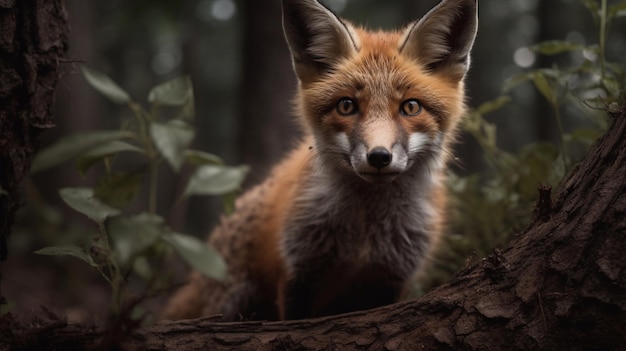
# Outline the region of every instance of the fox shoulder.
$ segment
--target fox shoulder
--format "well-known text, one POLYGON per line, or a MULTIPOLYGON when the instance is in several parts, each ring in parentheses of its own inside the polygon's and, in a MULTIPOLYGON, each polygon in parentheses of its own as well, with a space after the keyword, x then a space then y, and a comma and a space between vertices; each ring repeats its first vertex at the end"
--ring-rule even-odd
POLYGON ((271 171, 270 176, 261 184, 249 190, 236 200, 234 212, 228 216, 222 217, 220 223, 212 232, 208 239, 208 244, 214 247, 224 259, 228 267, 228 275, 226 280, 220 281, 203 276, 196 271, 189 276, 187 283, 172 296, 160 314, 160 319, 171 320, 195 318, 212 315, 222 315, 225 320, 234 320, 242 318, 278 319, 278 307, 276 306, 278 282, 283 278, 285 265, 279 251, 279 244, 281 228, 301 178, 309 173, 311 154, 311 138, 305 140, 271 171))

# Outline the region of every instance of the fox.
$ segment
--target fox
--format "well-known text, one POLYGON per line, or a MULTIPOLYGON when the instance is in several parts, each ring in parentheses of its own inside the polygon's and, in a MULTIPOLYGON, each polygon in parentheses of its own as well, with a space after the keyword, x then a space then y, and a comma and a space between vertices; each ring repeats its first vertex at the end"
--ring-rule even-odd
POLYGON ((222 219, 207 240, 222 256, 228 265, 228 277, 223 280, 211 279, 193 271, 187 282, 167 302, 160 319, 188 319, 219 314, 225 321, 248 320, 288 320, 319 317, 369 309, 394 303, 400 300, 437 245, 444 229, 446 200, 445 175, 461 120, 467 111, 464 81, 470 65, 470 52, 477 34, 478 20, 478 0, 443 0, 421 18, 396 31, 371 31, 340 18, 317 0, 282 0, 283 28, 298 82, 293 106, 304 135, 291 152, 273 168, 265 181, 247 191, 235 201, 235 211, 222 219))

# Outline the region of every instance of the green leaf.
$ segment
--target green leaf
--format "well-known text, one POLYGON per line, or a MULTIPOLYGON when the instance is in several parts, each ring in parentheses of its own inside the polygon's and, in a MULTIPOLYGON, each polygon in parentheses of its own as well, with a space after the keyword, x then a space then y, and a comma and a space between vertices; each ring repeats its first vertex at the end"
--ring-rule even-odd
POLYGON ((542 68, 518 75, 512 77, 505 82, 503 87, 503 91, 506 92, 510 91, 513 88, 522 83, 531 80, 537 87, 537 81, 540 81, 540 86, 545 87, 543 83, 548 83, 547 87, 551 87, 548 81, 548 78, 552 79, 556 81, 563 81, 569 77, 568 73, 555 69, 550 69, 542 68))
POLYGON ((617 17, 617 18, 626 16, 626 1, 623 1, 609 6, 608 11, 609 17, 617 17))
POLYGON ((192 121, 194 114, 194 101, 193 86, 189 76, 176 78, 155 87, 151 90, 148 96, 148 100, 155 105, 159 105, 180 107, 180 114, 177 118, 187 121, 192 121))
POLYGON ((143 150, 131 144, 118 140, 114 140, 94 148, 83 156, 77 159, 76 164, 77 168, 83 176, 94 164, 114 154, 126 151, 133 152, 143 153, 143 150))
POLYGON ((131 98, 122 88, 106 75, 97 71, 90 69, 83 65, 81 68, 83 74, 87 81, 92 87, 115 103, 120 104, 131 102, 131 98))
POLYGON ((201 151, 195 150, 184 150, 183 153, 188 163, 194 166, 213 165, 224 165, 223 160, 219 156, 201 151))
POLYGON ((121 211, 102 203, 99 199, 95 198, 93 189, 87 188, 62 188, 59 192, 64 202, 68 204, 72 208, 88 217, 98 223, 102 223, 106 218, 119 215, 121 211))
POLYGON ((89 153, 94 148, 101 145, 116 140, 133 137, 134 133, 127 131, 97 131, 95 132, 83 132, 74 134, 66 137, 54 144, 44 149, 38 153, 33 162, 31 169, 31 173, 35 173, 60 164, 69 160, 89 153))
POLYGON ((626 66, 622 64, 618 63, 606 62, 606 67, 610 69, 615 75, 622 76, 626 76, 626 66))
POLYGON ((608 106, 606 106, 606 110, 611 114, 618 115, 622 110, 620 103, 613 101, 608 103, 608 106))
POLYGON ((106 175, 99 181, 94 191, 94 196, 105 204, 118 208, 123 208, 130 203, 141 188, 143 178, 143 174, 140 172, 116 172, 106 175))
POLYGON ((599 5, 597 0, 582 0, 583 3, 588 9, 591 13, 593 17, 594 21, 598 22, 598 17, 600 10, 599 5))
POLYGON ((524 146, 519 154, 519 162, 525 169, 526 173, 535 174, 547 170, 547 166, 557 158, 559 154, 559 149, 551 143, 547 142, 536 142, 524 146), (541 162, 546 163, 543 165, 537 165, 536 162, 541 162))
POLYGON ((534 73, 532 72, 528 72, 530 73, 525 73, 516 75, 506 80, 503 85, 503 90, 504 92, 508 92, 511 90, 515 87, 527 81, 532 80, 534 73))
POLYGON ((482 104, 476 108, 476 111, 482 115, 484 115, 499 109, 506 105, 507 104, 511 101, 511 97, 504 95, 506 96, 501 96, 493 100, 488 101, 482 104))
POLYGON ((222 199, 223 209, 224 213, 228 215, 234 212, 236 207, 235 206, 237 195, 235 192, 231 192, 226 194, 222 195, 222 199))
POLYGON ((169 233, 165 227, 163 218, 156 215, 145 213, 129 217, 122 217, 112 218, 107 224, 107 231, 113 243, 113 249, 121 264, 125 266, 129 264, 134 256, 142 253, 155 243, 160 237, 169 233))
POLYGON ((188 101, 182 108, 182 112, 181 119, 188 121, 192 121, 194 117, 195 113, 195 106, 194 99, 192 98, 188 100, 188 101))
POLYGON ((551 104, 554 106, 557 102, 556 95, 554 88, 545 75, 539 72, 536 72, 533 77, 533 82, 535 86, 539 91, 547 100, 551 104))
POLYGON ((485 141, 486 145, 492 148, 496 148, 496 127, 494 124, 488 123, 483 123, 482 127, 483 133, 484 131, 485 141))
POLYGON ((36 254, 54 256, 71 256, 79 259, 87 263, 93 267, 98 267, 90 255, 82 248, 75 245, 61 245, 57 246, 46 247, 33 252, 36 254))
POLYGON ((184 193, 184 196, 197 195, 219 195, 228 193, 239 189, 249 170, 249 166, 238 166, 238 167, 214 165, 207 165, 197 168, 191 177, 184 193))
POLYGON ((585 49, 583 45, 565 41, 553 40, 551 41, 546 41, 532 46, 528 49, 540 53, 544 55, 554 55, 566 52, 585 49))
POLYGON ((142 278, 147 281, 150 280, 153 275, 153 273, 152 269, 148 260, 145 256, 139 256, 134 260, 133 265, 132 267, 134 272, 142 278))
POLYGON ((170 244, 181 257, 196 270, 208 277, 220 280, 225 278, 227 270, 227 265, 219 253, 206 243, 191 236, 179 233, 172 233, 161 237, 166 243, 170 244))
POLYGON ((162 123, 152 122, 150 128, 151 136, 157 148, 166 160, 175 171, 179 171, 184 161, 183 151, 188 148, 194 138, 195 132, 187 123, 179 120, 172 120, 166 123, 162 123))
POLYGON ((602 79, 602 84, 610 95, 613 96, 619 96, 621 91, 622 91, 623 87, 618 80, 613 77, 607 76, 602 79))
POLYGON ((581 143, 585 144, 589 146, 603 134, 600 130, 591 128, 586 128, 583 127, 575 129, 571 134, 564 135, 565 141, 572 141, 581 143))
POLYGON ((152 88, 148 96, 148 102, 169 106, 183 106, 191 100, 193 100, 193 88, 191 80, 189 76, 176 78, 152 88))

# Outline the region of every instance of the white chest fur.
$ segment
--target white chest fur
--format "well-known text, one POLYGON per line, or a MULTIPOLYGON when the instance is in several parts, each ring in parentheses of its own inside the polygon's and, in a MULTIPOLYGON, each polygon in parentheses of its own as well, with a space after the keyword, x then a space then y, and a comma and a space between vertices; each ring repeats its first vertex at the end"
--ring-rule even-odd
POLYGON ((333 265, 359 270, 375 264, 390 267, 401 276, 411 276, 428 250, 431 243, 432 222, 436 214, 431 201, 431 189, 437 185, 438 163, 430 159, 431 164, 410 170, 391 183, 373 184, 353 176, 339 176, 321 172, 313 175, 295 202, 292 213, 284 228, 282 250, 289 270, 307 269, 312 265, 333 265))

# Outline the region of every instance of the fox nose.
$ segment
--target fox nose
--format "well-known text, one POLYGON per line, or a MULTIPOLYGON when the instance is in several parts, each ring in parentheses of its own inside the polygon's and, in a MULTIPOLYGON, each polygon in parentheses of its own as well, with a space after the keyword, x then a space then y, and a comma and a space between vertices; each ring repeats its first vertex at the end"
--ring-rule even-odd
POLYGON ((370 165, 380 170, 381 169, 387 166, 391 163, 392 159, 392 155, 386 148, 382 147, 376 147, 370 151, 367 156, 367 160, 370 165))

